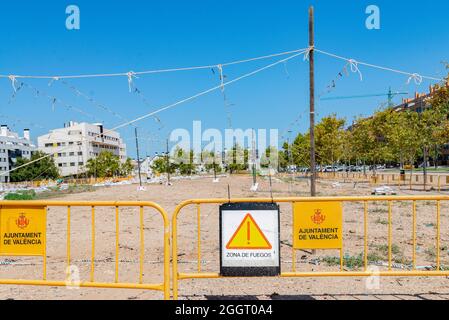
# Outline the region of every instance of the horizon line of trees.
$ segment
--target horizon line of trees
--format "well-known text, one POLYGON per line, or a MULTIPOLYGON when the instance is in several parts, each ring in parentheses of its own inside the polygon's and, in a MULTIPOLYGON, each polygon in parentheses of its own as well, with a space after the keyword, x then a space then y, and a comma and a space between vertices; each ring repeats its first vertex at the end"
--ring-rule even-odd
MULTIPOLYGON (((58 168, 52 156, 48 156, 41 151, 35 151, 31 156, 30 160, 23 158, 18 158, 13 168, 20 168, 10 173, 10 182, 25 182, 43 180, 56 180, 61 178, 58 168), (41 158, 43 158, 39 161, 35 161, 41 158)), ((121 163, 120 158, 109 151, 102 151, 97 157, 89 159, 86 164, 84 170, 80 170, 79 174, 75 175, 76 177, 93 178, 103 178, 124 177, 130 175, 134 168, 130 157, 125 162, 121 163)))
MULTIPOLYGON (((427 165, 430 158, 436 166, 441 158, 441 151, 449 142, 449 86, 437 86, 434 94, 425 102, 429 107, 419 112, 408 110, 397 111, 390 108, 378 110, 369 118, 357 117, 350 127, 346 127, 346 119, 338 118, 335 114, 322 118, 315 128, 315 139, 317 164, 323 166, 341 164, 362 164, 366 165, 389 164, 399 164, 402 169, 407 164, 413 166, 420 160, 427 165)), ((309 133, 298 135, 292 144, 284 143, 283 148, 283 160, 287 159, 291 163, 297 166, 310 167, 310 137, 309 133)))

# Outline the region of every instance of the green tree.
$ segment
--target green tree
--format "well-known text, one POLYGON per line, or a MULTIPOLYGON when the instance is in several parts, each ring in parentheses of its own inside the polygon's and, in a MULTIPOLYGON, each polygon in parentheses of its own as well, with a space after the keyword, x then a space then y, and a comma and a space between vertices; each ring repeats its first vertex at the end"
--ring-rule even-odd
POLYGON ((11 182, 20 182, 27 181, 46 180, 55 179, 59 178, 59 172, 57 168, 53 158, 49 156, 46 157, 45 153, 39 151, 34 153, 33 153, 30 160, 23 158, 18 158, 14 166, 16 168, 27 165, 10 173, 10 178, 11 182), (41 158, 43 159, 36 161, 41 158))
POLYGON ((119 171, 121 176, 128 176, 133 172, 134 168, 133 163, 132 165, 132 161, 130 158, 126 158, 128 159, 123 163, 121 164, 120 169, 119 171))
MULTIPOLYGON (((446 84, 438 84, 434 87, 432 96, 428 101, 433 107, 438 109, 443 112, 449 110, 449 74, 446 80, 446 84)), ((449 69, 449 63, 446 68, 449 69)))
POLYGON ((402 112, 390 112, 386 122, 385 132, 393 159, 399 160, 402 169, 405 163, 409 163, 411 167, 410 174, 410 179, 412 179, 414 164, 420 152, 421 141, 420 140, 420 126, 421 126, 418 113, 407 110, 402 112))
POLYGON ((87 170, 87 174, 92 177, 103 178, 108 178, 120 175, 121 164, 120 163, 119 157, 110 152, 105 151, 100 153, 97 157, 89 159, 86 165, 87 170))
POLYGON ((232 174, 233 173, 239 171, 248 170, 249 151, 246 149, 244 149, 237 144, 231 149, 231 150, 227 152, 225 156, 226 160, 226 170, 232 174))
MULTIPOLYGON (((439 151, 445 143, 446 144, 449 140, 449 122, 448 118, 449 110, 449 75, 446 85, 435 85, 432 96, 428 101, 435 113, 436 122, 432 129, 430 142, 428 148, 433 149, 434 161, 436 167, 438 163, 438 157, 439 151)), ((449 70, 449 64, 448 67, 449 70)))
POLYGON ((310 167, 310 133, 303 134, 299 133, 292 144, 290 146, 286 142, 283 147, 286 158, 288 165, 293 164, 299 167, 304 167, 302 166, 310 167))
POLYGON ((346 165, 350 165, 352 160, 354 159, 354 153, 352 149, 352 144, 350 140, 351 136, 350 132, 348 130, 344 130, 341 134, 341 141, 342 155, 341 159, 343 160, 346 165))
POLYGON ((221 158, 215 152, 211 151, 203 151, 201 155, 202 162, 204 165, 205 169, 209 172, 213 172, 215 167, 215 172, 217 173, 221 173, 222 169, 221 164, 220 166, 221 160, 221 158))
POLYGON ((261 157, 260 162, 262 168, 271 168, 276 169, 278 168, 279 158, 279 149, 278 151, 275 147, 269 146, 263 153, 261 157))
POLYGON ((372 126, 371 121, 373 120, 359 117, 355 121, 353 125, 350 130, 349 138, 351 142, 352 147, 351 148, 353 155, 357 163, 361 162, 365 165, 369 161, 370 157, 370 148, 377 142, 371 130, 372 126))
POLYGON ((383 110, 377 111, 374 115, 370 120, 370 132, 371 138, 374 142, 370 149, 368 154, 369 158, 370 164, 374 165, 373 168, 374 173, 376 173, 375 170, 377 164, 390 162, 394 158, 391 149, 387 136, 388 124, 387 126, 388 121, 391 111, 387 109, 388 110, 383 110))
POLYGON ((278 170, 285 170, 287 168, 288 164, 287 157, 284 150, 279 150, 278 153, 278 170))
POLYGON ((174 152, 174 158, 173 160, 177 170, 178 170, 181 175, 190 175, 195 172, 196 168, 194 161, 194 154, 193 150, 187 151, 186 151, 181 148, 177 147, 177 148, 174 152))
POLYGON ((152 166, 151 164, 151 168, 155 173, 160 174, 167 173, 168 170, 170 174, 175 173, 176 169, 176 165, 170 161, 170 157, 168 160, 169 165, 167 165, 167 156, 163 156, 165 157, 159 157, 155 160, 154 160, 152 166))
POLYGON ((315 134, 316 153, 319 161, 322 165, 334 165, 342 159, 344 151, 343 148, 345 125, 346 121, 344 119, 340 119, 334 114, 324 118, 316 125, 315 134))
POLYGON ((409 131, 412 127, 408 122, 410 117, 406 112, 397 112, 393 111, 388 114, 387 120, 385 126, 386 130, 385 133, 393 160, 400 162, 400 167, 403 168, 406 157, 406 149, 405 144, 410 137, 413 136, 413 133, 409 131))

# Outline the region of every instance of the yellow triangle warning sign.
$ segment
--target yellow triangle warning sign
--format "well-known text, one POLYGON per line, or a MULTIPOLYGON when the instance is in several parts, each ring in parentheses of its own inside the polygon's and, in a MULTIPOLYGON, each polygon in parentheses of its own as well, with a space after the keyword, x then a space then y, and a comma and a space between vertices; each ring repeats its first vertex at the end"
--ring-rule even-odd
POLYGON ((272 249, 272 246, 252 216, 248 213, 245 217, 240 225, 237 229, 226 246, 227 249, 247 249, 251 250, 266 249, 272 249))

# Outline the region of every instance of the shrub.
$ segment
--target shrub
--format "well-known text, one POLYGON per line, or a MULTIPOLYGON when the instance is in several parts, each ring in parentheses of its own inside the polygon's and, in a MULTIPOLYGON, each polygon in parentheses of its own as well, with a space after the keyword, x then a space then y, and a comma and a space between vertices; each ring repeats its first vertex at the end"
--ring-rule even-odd
POLYGON ((36 194, 34 190, 26 190, 24 191, 19 191, 15 193, 8 193, 4 198, 4 200, 14 201, 21 200, 25 200, 23 201, 30 200, 34 200, 36 196, 36 194))

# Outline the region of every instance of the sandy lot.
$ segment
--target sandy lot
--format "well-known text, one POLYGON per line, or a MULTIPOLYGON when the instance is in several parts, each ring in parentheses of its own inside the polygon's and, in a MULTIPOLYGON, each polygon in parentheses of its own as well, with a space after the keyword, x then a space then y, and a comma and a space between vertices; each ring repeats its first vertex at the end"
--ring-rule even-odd
MULTIPOLYGON (((334 278, 288 279, 268 278, 260 279, 235 279, 185 280, 180 282, 180 299, 216 299, 231 298, 266 299, 449 299, 449 278, 382 278, 379 289, 367 289, 366 280, 361 278, 334 278)), ((251 180, 250 176, 234 176, 230 178, 221 178, 219 183, 213 183, 211 178, 176 181, 172 186, 158 185, 148 185, 146 192, 137 192, 137 185, 130 185, 102 188, 93 192, 69 195, 55 200, 121 200, 125 201, 134 200, 155 201, 167 210, 170 216, 178 203, 189 198, 227 198, 227 187, 229 183, 232 197, 270 197, 268 180, 260 179, 259 191, 255 193, 250 191, 251 180)), ((82 289, 43 287, 8 286, 1 285, 0 290, 0 299, 162 299, 162 293, 155 291, 107 289, 82 289)), ((120 233, 119 282, 138 282, 139 272, 139 210, 132 208, 122 208, 120 212, 120 233)), ((113 282, 115 273, 115 212, 113 208, 97 208, 96 218, 95 280, 113 282)), ((48 216, 47 253, 47 280, 64 280, 66 263, 66 237, 67 215, 64 208, 50 208, 48 216)), ((71 215, 71 264, 78 267, 81 281, 89 281, 91 258, 91 208, 73 208, 71 215)), ((145 260, 144 283, 157 283, 162 281, 162 221, 155 211, 148 209, 145 213, 145 260)), ((395 271, 410 265, 412 254, 412 203, 393 203, 393 234, 395 271)), ((417 265, 423 267, 435 265, 436 217, 436 204, 431 202, 418 203, 417 252, 417 265)), ((218 272, 219 260, 218 225, 218 205, 204 205, 201 212, 202 244, 202 272, 218 272)), ((179 222, 179 272, 193 272, 197 269, 196 232, 196 207, 187 207, 181 214, 179 222)), ((380 269, 386 269, 381 262, 387 262, 386 248, 387 240, 387 203, 369 204, 369 254, 377 261, 380 269)), ((344 204, 344 255, 353 262, 363 251, 363 203, 344 204)), ((39 279, 42 274, 42 258, 0 257, 0 279, 39 279)), ((297 251, 297 271, 327 271, 338 270, 338 266, 330 262, 339 254, 333 251, 319 251, 314 254, 310 252, 297 251)), ((291 205, 281 205, 281 244, 282 270, 290 271, 292 267, 291 256, 291 205)), ((342 183, 336 188, 331 181, 321 181, 317 187, 321 196, 369 195, 372 188, 367 184, 342 183)), ((287 178, 274 178, 273 183, 273 196, 307 196, 308 180, 291 181, 287 178)), ((441 203, 441 264, 449 267, 449 203, 441 203)), ((406 195, 423 193, 404 190, 399 194, 406 195)))

